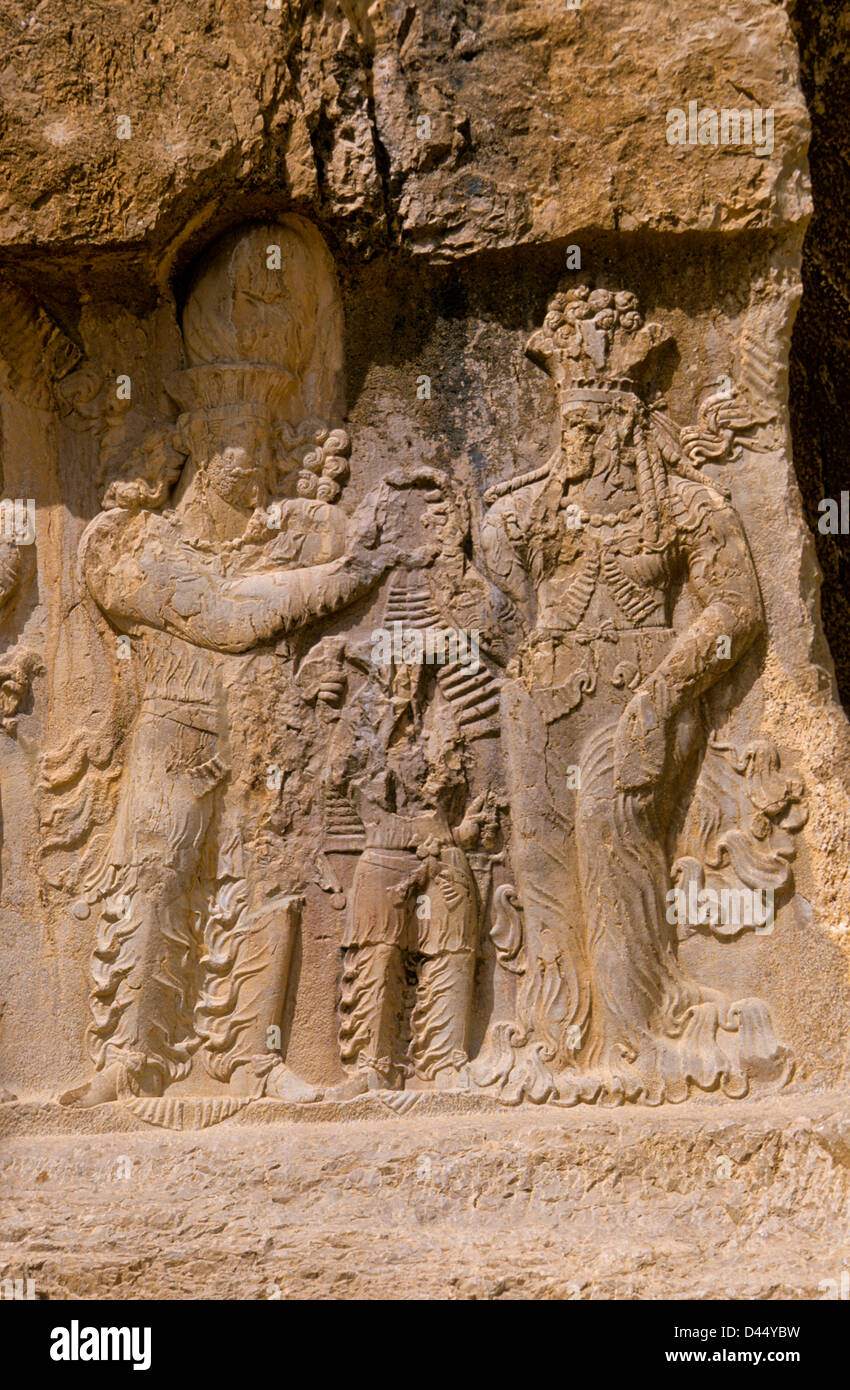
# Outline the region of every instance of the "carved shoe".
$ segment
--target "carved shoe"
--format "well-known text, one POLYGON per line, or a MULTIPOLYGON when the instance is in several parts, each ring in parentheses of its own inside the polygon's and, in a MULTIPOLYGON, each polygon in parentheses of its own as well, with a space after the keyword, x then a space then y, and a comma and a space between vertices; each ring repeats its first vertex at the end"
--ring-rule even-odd
POLYGON ((263 1092, 264 1096, 278 1099, 291 1103, 312 1103, 322 1099, 322 1090, 298 1078, 292 1070, 281 1062, 268 1075, 263 1092))
POLYGON ((102 1070, 97 1072, 86 1082, 61 1094, 58 1099, 61 1106, 87 1108, 111 1102, 129 1095, 160 1095, 162 1091, 162 1076, 158 1068, 144 1065, 132 1067, 121 1061, 114 1061, 102 1070))
POLYGON ((358 1067, 343 1081, 325 1091, 323 1099, 339 1103, 354 1099, 365 1094, 381 1091, 395 1091, 403 1089, 403 1079, 396 1069, 378 1068, 366 1065, 358 1067))

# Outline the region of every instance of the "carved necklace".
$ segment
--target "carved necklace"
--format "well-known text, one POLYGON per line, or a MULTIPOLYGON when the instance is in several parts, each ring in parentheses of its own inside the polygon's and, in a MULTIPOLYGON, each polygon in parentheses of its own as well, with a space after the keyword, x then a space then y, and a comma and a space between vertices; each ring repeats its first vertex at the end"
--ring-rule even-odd
MULTIPOLYGON (((266 511, 260 507, 255 507, 241 535, 231 539, 210 540, 197 536, 188 536, 178 520, 176 512, 171 512, 167 518, 172 528, 180 527, 182 541, 193 549, 222 558, 240 551, 248 546, 261 544, 269 539, 271 529, 269 525, 266 511)), ((207 479, 203 470, 199 470, 196 478, 199 504, 202 510, 208 514, 208 488, 207 479)))
POLYGON ((240 536, 227 540, 211 540, 201 537, 187 535, 174 511, 166 518, 172 527, 180 530, 181 540, 195 550, 219 556, 235 553, 250 545, 262 544, 270 538, 271 532, 265 511, 261 509, 256 509, 249 520, 244 531, 240 536))
POLYGON ((642 505, 639 500, 628 508, 618 512, 600 513, 596 512, 590 513, 563 498, 559 507, 563 510, 572 507, 579 523, 583 525, 588 524, 595 527, 605 526, 610 527, 622 524, 641 515, 642 505))

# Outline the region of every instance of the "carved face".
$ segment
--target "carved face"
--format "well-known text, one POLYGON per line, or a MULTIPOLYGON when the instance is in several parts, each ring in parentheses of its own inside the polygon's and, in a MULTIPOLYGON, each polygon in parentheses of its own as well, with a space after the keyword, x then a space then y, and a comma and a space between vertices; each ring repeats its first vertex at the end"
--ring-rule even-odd
POLYGON ((566 408, 562 416, 561 439, 564 475, 569 482, 578 482, 593 475, 596 462, 596 450, 604 427, 600 415, 599 407, 591 403, 580 403, 566 408))
POLYGON ((251 510, 265 500, 271 461, 270 428, 262 417, 240 414, 236 409, 226 414, 210 416, 205 422, 206 427, 200 439, 192 441, 192 452, 199 448, 194 460, 204 472, 207 484, 221 499, 240 510, 251 510))
POLYGON ((463 534, 450 500, 442 497, 436 491, 427 491, 420 487, 392 489, 383 532, 384 540, 393 540, 410 550, 435 543, 443 557, 459 549, 463 541, 463 534))

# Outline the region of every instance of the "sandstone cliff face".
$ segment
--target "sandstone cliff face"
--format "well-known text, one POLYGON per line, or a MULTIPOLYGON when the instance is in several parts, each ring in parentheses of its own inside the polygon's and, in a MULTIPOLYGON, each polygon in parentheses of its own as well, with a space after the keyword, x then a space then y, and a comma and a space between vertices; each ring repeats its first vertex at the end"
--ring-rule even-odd
POLYGON ((827 573, 824 619, 843 680, 842 546, 816 531, 819 499, 839 496, 846 301, 834 222, 840 198, 830 112, 842 88, 841 21, 805 4, 565 0, 242 0, 51 4, 15 0, 0 14, 0 497, 8 500, 0 546, 0 793, 2 820, 0 1075, 10 1096, 3 1123, 16 1134, 222 1123, 266 1097, 265 1121, 288 1124, 309 1100, 340 1119, 371 1071, 363 1123, 426 1099, 457 1126, 502 1104, 658 1101, 790 1084, 790 1097, 846 1081, 850 741, 820 614, 820 561, 827 573), (483 672, 400 674, 406 663, 368 647, 400 614, 425 629, 446 621, 485 632, 483 672), (775 923, 675 922, 662 908, 674 885, 777 894, 775 923), (371 974, 378 946, 400 952, 398 980, 371 974), (807 96, 814 123, 815 218, 810 220, 807 96), (434 927, 412 910, 441 884, 434 927), (362 1021, 368 992, 389 1003, 378 1021, 362 1021))
POLYGON ((793 37, 783 8, 770 3, 662 5, 597 3, 574 11, 559 3, 286 3, 272 7, 257 0, 156 6, 133 0, 119 6, 84 4, 73 11, 20 4, 8 7, 3 24, 3 244, 7 251, 80 247, 169 262, 187 235, 235 213, 234 199, 281 199, 333 226, 340 243, 362 256, 392 247, 442 259, 562 237, 577 230, 750 231, 801 226, 809 209, 803 162, 808 129, 793 37), (775 145, 769 157, 703 145, 698 152, 665 144, 666 112, 696 98, 702 106, 720 108, 745 100, 775 112, 775 145))
POLYGON ((800 53, 800 80, 810 113, 812 137, 809 155, 813 193, 813 214, 804 243, 802 270, 804 291, 792 338, 790 365, 790 402, 796 472, 803 495, 807 522, 814 533, 818 559, 824 575, 822 594, 823 619, 845 709, 850 699, 850 657, 847 599, 849 581, 847 538, 819 530, 821 499, 838 497, 848 484, 844 397, 848 373, 850 318, 846 247, 847 163, 847 111, 850 92, 850 63, 848 59, 848 16, 841 8, 815 3, 799 3, 789 8, 800 53))

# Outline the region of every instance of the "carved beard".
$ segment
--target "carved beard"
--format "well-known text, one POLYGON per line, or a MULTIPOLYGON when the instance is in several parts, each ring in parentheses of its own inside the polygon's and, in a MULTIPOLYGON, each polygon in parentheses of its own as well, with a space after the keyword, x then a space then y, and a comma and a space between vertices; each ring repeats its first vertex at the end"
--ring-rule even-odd
POLYGON ((624 492, 632 493, 636 488, 636 463, 633 449, 624 443, 621 432, 609 422, 601 432, 569 455, 565 454, 560 473, 563 483, 559 496, 543 494, 535 506, 526 541, 527 562, 533 582, 538 584, 554 571, 576 559, 584 551, 586 543, 580 530, 573 531, 566 527, 561 506, 562 499, 569 499, 574 486, 592 477, 604 484, 603 497, 610 499, 624 492))
POLYGON ((205 503, 211 492, 229 506, 240 511, 254 511, 263 500, 263 482, 259 471, 252 476, 240 473, 234 476, 230 469, 218 467, 211 471, 209 463, 205 463, 197 470, 205 503))
POLYGON ((632 492, 636 486, 636 467, 634 451, 616 441, 613 447, 605 447, 599 453, 593 473, 593 477, 604 485, 603 496, 609 499, 624 491, 632 492))
POLYGON ((564 462, 563 473, 567 482, 572 483, 583 481, 593 476, 599 461, 597 453, 600 442, 606 436, 600 435, 589 439, 585 438, 577 444, 572 444, 564 449, 564 462))

